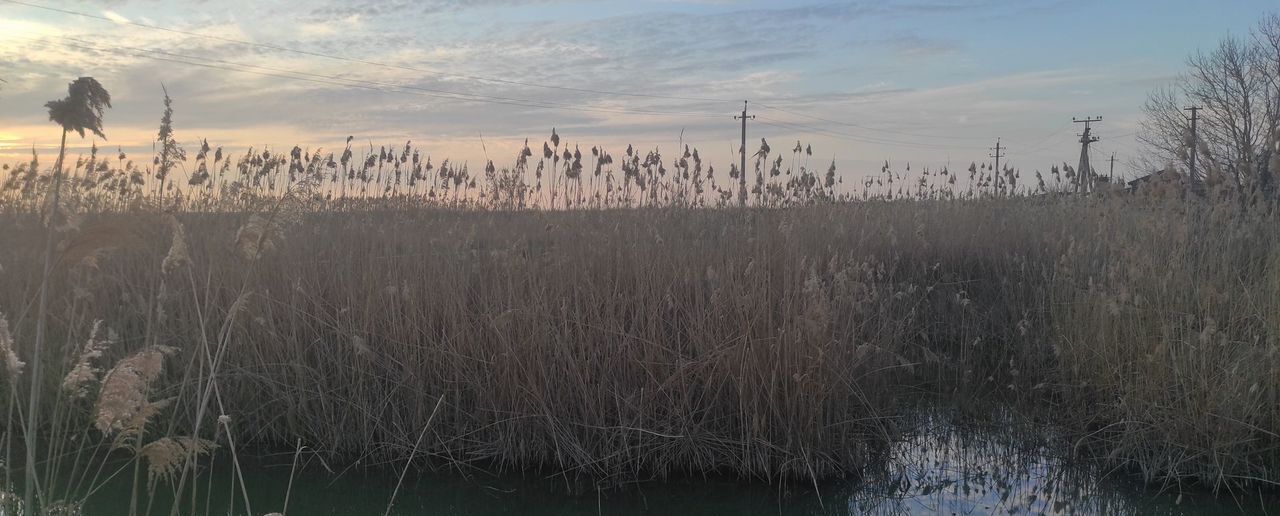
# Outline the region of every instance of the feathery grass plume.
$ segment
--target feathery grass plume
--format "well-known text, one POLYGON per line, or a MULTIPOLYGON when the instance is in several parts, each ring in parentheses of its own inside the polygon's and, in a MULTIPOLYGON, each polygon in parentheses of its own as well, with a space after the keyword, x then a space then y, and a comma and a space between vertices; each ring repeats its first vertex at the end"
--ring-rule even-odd
POLYGON ((0 353, 5 361, 5 365, 11 381, 15 380, 22 374, 22 370, 25 364, 18 357, 15 351, 15 341, 10 331, 9 324, 4 314, 0 312, 0 353))
POLYGON ((166 89, 162 86, 164 94, 164 109, 157 139, 161 147, 160 155, 156 159, 157 170, 156 168, 155 178, 160 180, 159 186, 162 196, 166 179, 174 167, 186 160, 186 150, 179 146, 174 136, 172 121, 173 112, 172 105, 172 100, 166 89))
POLYGON ((182 266, 190 264, 189 250, 186 238, 186 233, 182 224, 177 220, 176 216, 170 215, 168 219, 172 227, 173 235, 172 243, 168 253, 162 263, 162 272, 167 276, 182 266))
MULTIPOLYGON (((83 139, 86 129, 105 139, 101 130, 102 118, 106 107, 110 107, 110 95, 94 78, 82 77, 69 85, 67 98, 46 103, 50 120, 59 124, 62 128, 58 158, 55 164, 47 197, 49 210, 47 226, 54 229, 46 232, 44 243, 42 281, 40 285, 33 348, 31 359, 33 367, 30 376, 30 388, 27 395, 28 407, 25 428, 27 437, 36 436, 41 422, 41 408, 42 368, 45 343, 47 339, 46 328, 49 316, 48 303, 50 284, 48 280, 55 262, 53 253, 58 224, 54 223, 61 208, 60 196, 68 133, 75 130, 83 139)), ((26 462, 25 467, 24 490, 25 505, 34 508, 36 503, 37 487, 36 445, 25 446, 26 462)))
POLYGON ((170 482, 189 457, 193 458, 210 453, 218 447, 216 443, 205 439, 186 437, 167 437, 162 437, 143 446, 138 452, 142 456, 147 459, 148 482, 153 487, 158 479, 163 479, 170 482))
POLYGON ((138 416, 142 416, 141 424, 145 424, 145 419, 164 406, 148 402, 147 398, 151 383, 162 373, 164 358, 177 350, 164 346, 151 346, 121 360, 107 374, 103 380, 97 403, 95 425, 99 431, 108 435, 127 430, 136 430, 140 429, 138 416))
POLYGON ((143 435, 149 422, 162 411, 173 404, 176 398, 172 397, 153 401, 147 401, 121 425, 121 429, 114 434, 113 448, 132 448, 136 446, 138 437, 143 435))
POLYGON ((78 133, 81 138, 85 137, 86 130, 104 139, 106 138, 102 130, 102 118, 106 109, 111 107, 111 96, 100 83, 91 77, 82 77, 68 85, 68 98, 51 101, 45 104, 51 121, 59 124, 65 131, 78 133))
POLYGON ((100 369, 94 365, 93 361, 101 357, 104 350, 111 346, 117 339, 115 332, 108 328, 105 336, 102 336, 103 330, 103 320, 95 320, 89 337, 74 366, 64 378, 62 385, 63 392, 73 399, 83 399, 87 397, 90 385, 97 381, 100 369))
POLYGON ((255 213, 238 229, 235 239, 237 248, 244 259, 251 261, 255 260, 263 254, 269 252, 275 248, 275 243, 282 233, 277 224, 269 216, 255 213))

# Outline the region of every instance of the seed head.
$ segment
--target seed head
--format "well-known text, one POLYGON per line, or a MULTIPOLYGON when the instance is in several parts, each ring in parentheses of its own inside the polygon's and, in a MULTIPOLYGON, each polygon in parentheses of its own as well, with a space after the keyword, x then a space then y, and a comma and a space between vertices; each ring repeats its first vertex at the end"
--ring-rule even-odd
POLYGON ((171 480, 173 476, 185 464, 186 460, 190 457, 206 454, 217 448, 216 443, 203 439, 188 437, 164 437, 143 446, 138 453, 147 459, 149 483, 153 485, 159 479, 171 480))
POLYGON ((106 348, 117 340, 114 331, 108 329, 105 336, 102 335, 103 320, 95 320, 90 336, 75 365, 68 373, 64 379, 62 386, 64 392, 73 399, 82 399, 88 396, 88 387, 97 381, 100 369, 94 365, 93 361, 101 356, 106 348))
POLYGON ((14 350, 14 340, 9 328, 8 322, 3 313, 0 313, 0 353, 5 361, 6 368, 10 376, 11 381, 15 380, 21 375, 24 364, 18 357, 14 350))
POLYGON ((190 264, 189 249, 186 240, 185 231, 182 225, 175 216, 170 215, 169 220, 173 230, 173 240, 169 251, 162 263, 162 272, 167 276, 182 266, 190 264))
POLYGON ((116 365, 104 378, 97 404, 95 426, 105 434, 126 431, 140 431, 147 418, 164 405, 148 403, 147 396, 151 384, 162 372, 164 358, 174 352, 173 347, 153 346, 142 350, 119 361, 116 365))

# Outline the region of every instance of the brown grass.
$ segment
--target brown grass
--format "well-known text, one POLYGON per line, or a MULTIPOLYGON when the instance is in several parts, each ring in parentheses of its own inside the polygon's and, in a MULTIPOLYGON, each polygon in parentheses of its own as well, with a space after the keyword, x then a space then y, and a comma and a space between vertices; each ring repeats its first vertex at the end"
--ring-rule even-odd
MULTIPOLYGON (((148 228, 137 243, 102 255, 93 268, 57 280, 55 341, 83 342, 92 319, 103 319, 121 336, 116 358, 149 342, 179 347, 174 364, 217 361, 219 412, 233 415, 241 444, 288 448, 300 437, 310 447, 368 464, 402 458, 413 448, 438 399, 445 400, 418 450, 440 463, 507 468, 543 466, 608 482, 686 472, 724 471, 762 479, 823 477, 859 469, 894 435, 895 423, 919 398, 1010 400, 1046 406, 1079 436, 1079 451, 1160 479, 1199 480, 1214 486, 1276 481, 1279 376, 1276 352, 1280 293, 1274 216, 1265 209, 1102 196, 1098 198, 871 202, 774 209, 662 209, 508 213, 419 210, 178 215, 180 226, 146 213, 90 216, 92 223, 148 228), (176 249, 173 228, 185 228, 184 267, 161 267, 176 249), (201 350, 225 324, 226 348, 221 359, 201 350)), ((19 311, 34 290, 32 245, 1 250, 0 306, 19 311)), ((203 382, 174 373, 156 395, 173 398, 176 427, 190 428, 203 382)), ((3 240, 35 242, 42 231, 27 218, 0 227, 3 240)))
MULTIPOLYGON (((198 178, 147 195, 142 171, 120 159, 78 161, 63 188, 59 224, 50 230, 40 215, 48 182, 34 164, 14 168, 0 193, 0 251, 0 358, 6 361, 6 456, 23 423, 24 374, 42 371, 39 404, 43 462, 38 503, 44 508, 97 488, 110 449, 131 453, 135 512, 141 511, 140 483, 150 492, 164 480, 194 505, 201 489, 195 462, 215 447, 227 448, 240 478, 237 447, 297 451, 300 442, 338 462, 381 465, 417 457, 463 470, 539 468, 608 485, 675 474, 720 472, 769 481, 823 478, 857 471, 878 457, 921 403, 1001 403, 1029 409, 1067 431, 1081 456, 1141 473, 1149 481, 1202 483, 1213 488, 1280 483, 1280 254, 1273 203, 1219 197, 1103 193, 1091 196, 1040 195, 1063 185, 1017 186, 1018 173, 970 166, 968 187, 947 170, 901 174, 887 165, 856 194, 837 194, 834 167, 820 179, 796 146, 794 175, 762 149, 753 182, 737 170, 722 189, 693 149, 666 169, 661 155, 627 150, 615 178, 611 154, 571 152, 555 136, 530 178, 527 150, 510 170, 487 166, 482 178, 444 162, 435 169, 410 146, 353 160, 295 150, 287 156, 248 152, 236 162, 202 146, 198 178), (51 234, 56 241, 47 309, 31 315, 46 264, 37 245, 51 234), (35 318, 48 324, 43 359, 31 362, 35 318), (731 209, 736 194, 755 206, 731 209)), ((246 508, 250 486, 237 485, 246 508)))

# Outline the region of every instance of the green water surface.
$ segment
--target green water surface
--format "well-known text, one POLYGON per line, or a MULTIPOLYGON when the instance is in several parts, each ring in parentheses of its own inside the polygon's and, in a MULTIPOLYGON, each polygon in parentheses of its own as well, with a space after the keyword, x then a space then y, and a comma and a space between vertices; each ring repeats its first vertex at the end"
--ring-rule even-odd
MULTIPOLYGON (((403 480, 390 515, 791 515, 914 514, 1088 514, 1179 515, 1280 513, 1279 493, 1210 493, 1199 488, 1145 486, 1126 475, 1064 460, 1049 431, 1015 431, 1009 424, 962 425, 930 415, 892 448, 887 457, 856 477, 813 484, 773 484, 718 478, 669 479, 598 490, 587 481, 550 474, 490 474, 479 471, 412 472, 403 480)), ((284 511, 285 495, 289 491, 288 516, 381 515, 388 508, 402 465, 339 469, 310 454, 297 455, 302 466, 291 476, 293 453, 242 461, 244 481, 253 516, 284 511)), ((202 491, 211 486, 212 494, 192 511, 188 504, 182 514, 249 514, 225 452, 201 476, 202 491)), ((130 484, 122 477, 90 499, 83 512, 89 516, 128 514, 130 484)), ((163 495, 155 497, 149 514, 168 515, 168 502, 163 495)))

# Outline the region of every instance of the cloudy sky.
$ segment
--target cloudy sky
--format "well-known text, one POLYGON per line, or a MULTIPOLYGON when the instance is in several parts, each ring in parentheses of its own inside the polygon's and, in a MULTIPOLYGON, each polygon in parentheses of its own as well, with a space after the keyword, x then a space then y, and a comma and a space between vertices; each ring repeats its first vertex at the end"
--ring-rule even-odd
POLYGON ((148 156, 161 112, 162 84, 175 100, 177 137, 188 147, 203 139, 227 147, 341 147, 347 136, 379 146, 413 140, 438 159, 509 162, 526 137, 538 148, 554 126, 569 144, 601 145, 617 154, 628 144, 674 150, 681 140, 699 147, 718 167, 727 167, 740 133, 733 116, 747 98, 758 118, 748 126, 751 150, 766 136, 775 149, 788 149, 801 139, 825 160, 834 156, 847 179, 876 171, 882 162, 960 168, 986 159, 998 136, 1008 148, 1008 162, 1027 171, 1077 159, 1075 116, 1100 115, 1098 160, 1118 154, 1121 174, 1136 151, 1133 135, 1146 92, 1173 81, 1187 55, 1228 35, 1244 35, 1274 0, 905 0, 859 1, 701 0, 0 0, 0 144, 0 161, 23 158, 33 145, 43 153, 56 146, 59 132, 46 118, 43 102, 65 95, 65 85, 79 75, 96 76, 111 92, 116 105, 106 116, 107 145, 148 156))

